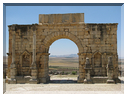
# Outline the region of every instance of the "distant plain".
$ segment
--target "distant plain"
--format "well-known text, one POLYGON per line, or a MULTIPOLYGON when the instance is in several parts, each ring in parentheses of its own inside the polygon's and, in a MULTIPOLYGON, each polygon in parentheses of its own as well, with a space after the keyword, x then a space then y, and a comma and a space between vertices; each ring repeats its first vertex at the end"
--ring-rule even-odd
MULTIPOLYGON (((49 70, 62 71, 78 71, 79 62, 77 61, 79 60, 78 57, 49 57, 49 70)), ((118 59, 119 68, 121 68, 121 70, 124 70, 124 59, 118 59)), ((8 62, 7 57, 4 56, 3 59, 3 65, 5 69, 7 66, 7 62, 8 64, 7 60, 8 62)))

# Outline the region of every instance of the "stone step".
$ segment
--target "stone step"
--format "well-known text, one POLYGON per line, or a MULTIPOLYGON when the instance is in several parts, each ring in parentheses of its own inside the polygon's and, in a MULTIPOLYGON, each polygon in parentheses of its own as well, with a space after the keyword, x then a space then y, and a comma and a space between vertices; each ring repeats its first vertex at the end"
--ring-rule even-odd
POLYGON ((92 82, 95 83, 106 83, 108 78, 109 77, 104 77, 99 76, 95 77, 91 77, 92 82))
POLYGON ((20 84, 25 83, 29 83, 29 81, 31 77, 32 76, 16 76, 17 83, 20 84))

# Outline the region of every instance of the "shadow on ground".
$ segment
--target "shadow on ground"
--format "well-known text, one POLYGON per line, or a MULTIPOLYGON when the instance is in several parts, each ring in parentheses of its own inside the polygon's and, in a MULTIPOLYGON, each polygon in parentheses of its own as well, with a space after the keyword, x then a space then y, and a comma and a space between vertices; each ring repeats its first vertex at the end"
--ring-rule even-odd
POLYGON ((121 80, 121 84, 124 84, 124 82, 125 81, 121 80))
POLYGON ((58 84, 63 84, 61 83, 65 84, 66 82, 66 84, 77 83, 77 80, 50 80, 49 83, 58 84))

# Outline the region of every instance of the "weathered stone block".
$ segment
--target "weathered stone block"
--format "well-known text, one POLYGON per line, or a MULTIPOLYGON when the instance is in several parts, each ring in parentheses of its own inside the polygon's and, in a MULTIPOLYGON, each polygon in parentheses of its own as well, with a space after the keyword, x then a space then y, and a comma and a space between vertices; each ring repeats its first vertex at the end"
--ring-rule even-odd
POLYGON ((31 84, 38 84, 39 82, 39 80, 37 79, 30 79, 29 82, 31 84))
POLYGON ((79 22, 84 22, 84 14, 82 13, 77 13, 75 14, 51 14, 47 15, 41 14, 39 16, 39 23, 66 23, 79 22))
POLYGON ((16 84, 17 83, 16 79, 9 79, 8 82, 8 84, 16 84))
MULTIPOLYGON (((85 61, 82 61, 84 58, 89 57, 91 66, 93 66, 92 75, 94 76, 101 75, 106 75, 107 71, 102 69, 102 67, 106 68, 107 60, 108 56, 115 55, 117 55, 117 23, 111 24, 85 24, 84 21, 84 14, 80 13, 76 13, 78 14, 56 14, 42 15, 44 14, 39 15, 39 24, 25 25, 10 25, 9 28, 9 39, 8 68, 8 77, 16 78, 15 77, 17 74, 22 75, 22 74, 27 75, 32 75, 33 79, 42 78, 40 82, 47 82, 48 79, 49 81, 48 74, 48 67, 49 53, 48 55, 49 48, 52 43, 58 39, 65 38, 72 40, 77 46, 79 50, 79 77, 78 82, 84 82, 85 75, 84 64, 85 61), (12 61, 12 52, 13 48, 15 48, 16 54, 15 59, 16 65, 19 64, 16 68, 17 68, 17 71, 15 72, 10 71, 10 65, 12 61), (27 58, 24 66, 24 62, 21 56, 22 54, 26 49, 31 57, 32 58, 28 60, 30 65, 27 68, 27 58), (36 64, 39 69, 38 68, 35 72, 31 69, 30 69, 32 61, 34 61, 32 57, 34 57, 33 55, 36 55, 36 64), (33 36, 34 32, 36 36, 35 46, 35 50, 33 51, 33 36), (13 33, 15 36, 15 47, 12 46, 12 39, 13 33), (99 55, 100 56, 95 56, 98 51, 99 55), (95 68, 97 66, 103 66, 101 67, 95 68), (103 53, 105 53, 103 58, 102 59, 103 53), (35 51, 35 54, 33 52, 35 51), (39 68, 44 68, 42 69, 39 68)), ((118 59, 117 61, 113 61, 113 67, 118 67, 118 59)), ((114 70, 113 72, 113 76, 118 77, 117 73, 118 72, 114 70)), ((38 83, 38 81, 32 80, 31 81, 30 83, 38 83)))

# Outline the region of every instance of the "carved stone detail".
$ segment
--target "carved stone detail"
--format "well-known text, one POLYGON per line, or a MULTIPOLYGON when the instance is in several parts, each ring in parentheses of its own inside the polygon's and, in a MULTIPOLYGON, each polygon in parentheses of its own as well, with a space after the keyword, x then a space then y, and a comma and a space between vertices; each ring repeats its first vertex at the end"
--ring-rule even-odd
MULTIPOLYGON (((64 38, 72 40, 77 46, 79 51, 78 53, 79 57, 79 75, 77 83, 78 82, 84 82, 85 75, 90 72, 90 75, 95 76, 107 76, 108 69, 106 69, 106 66, 108 62, 108 57, 110 56, 114 56, 112 61, 113 65, 113 68, 117 68, 113 71, 113 77, 117 78, 118 77, 117 72, 118 63, 117 50, 117 23, 109 24, 88 24, 84 23, 84 14, 82 13, 77 13, 75 14, 59 14, 45 15, 41 14, 39 17, 39 24, 23 25, 9 25, 9 37, 8 68, 8 74, 7 74, 9 78, 16 78, 16 76, 21 75, 26 76, 24 75, 29 75, 31 76, 30 83, 36 83, 41 82, 43 83, 49 81, 48 71, 49 49, 52 43, 57 40, 60 39, 64 38), (85 66, 85 62, 87 63, 86 57, 90 58, 89 59, 89 63, 91 66, 92 70, 91 70, 87 72, 84 68, 85 66), (110 28, 112 30, 107 30, 110 28)), ((16 83, 16 79, 12 79, 12 83, 16 83)))

